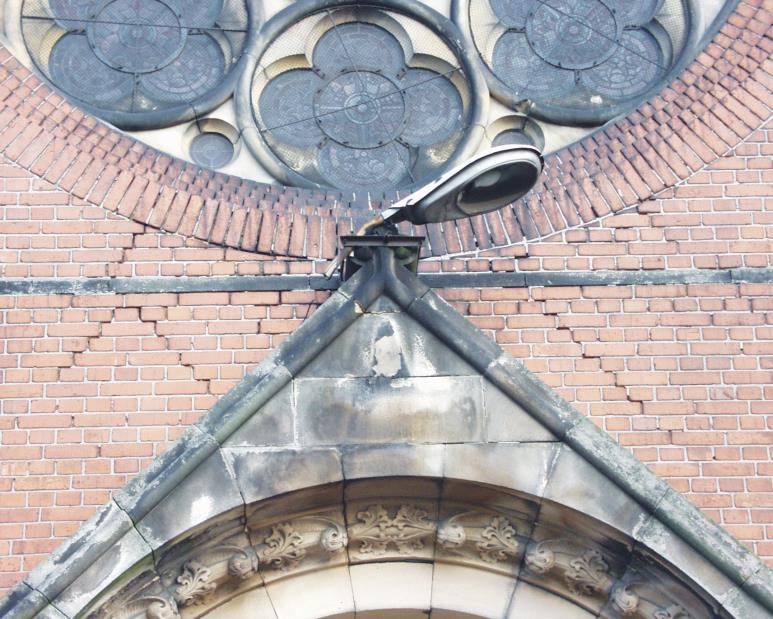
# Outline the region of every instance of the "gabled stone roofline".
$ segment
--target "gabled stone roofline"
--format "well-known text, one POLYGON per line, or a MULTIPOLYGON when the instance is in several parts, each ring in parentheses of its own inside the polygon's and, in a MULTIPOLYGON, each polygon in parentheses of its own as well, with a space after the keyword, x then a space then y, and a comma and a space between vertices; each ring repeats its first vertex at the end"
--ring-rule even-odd
POLYGON ((0 607, 0 617, 65 617, 50 603, 127 533, 136 533, 133 528, 226 441, 236 431, 362 315, 380 296, 387 296, 407 314, 444 343, 519 406, 680 537, 737 586, 739 590, 773 613, 773 571, 656 475, 571 406, 443 301, 413 274, 397 265, 390 248, 378 247, 373 258, 323 304, 273 354, 248 375, 145 471, 134 479, 47 560, 11 591, 0 607))

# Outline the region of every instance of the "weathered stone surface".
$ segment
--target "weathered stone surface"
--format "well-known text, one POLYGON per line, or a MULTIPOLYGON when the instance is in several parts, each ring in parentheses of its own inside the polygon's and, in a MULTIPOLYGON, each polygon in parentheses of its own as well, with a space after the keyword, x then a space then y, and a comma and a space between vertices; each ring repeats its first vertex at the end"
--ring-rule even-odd
POLYGON ((312 619, 354 610, 354 605, 348 565, 325 570, 301 577, 281 579, 266 585, 266 590, 276 613, 279 618, 312 619))
POLYGON ((483 439, 482 396, 480 377, 419 377, 402 379, 376 378, 346 379, 299 379, 295 381, 298 437, 302 444, 315 445, 391 442, 427 442, 436 443, 483 439))
POLYGON ((300 371, 332 342, 337 338, 340 333, 361 316, 363 310, 357 301, 346 297, 340 290, 335 293, 319 308, 309 320, 305 322, 294 332, 288 338, 275 354, 276 363, 284 366, 295 377, 300 371))
POLYGON ((410 477, 406 478, 392 478, 387 477, 383 478, 347 481, 344 490, 344 497, 347 504, 363 500, 367 501, 386 499, 398 501, 402 499, 431 500, 437 502, 441 494, 442 480, 410 477))
POLYGON ((41 593, 33 589, 23 581, 14 586, 0 604, 0 617, 11 619, 24 619, 35 616, 43 608, 47 605, 48 601, 41 593))
POLYGON ((472 365, 481 373, 503 353, 497 344, 482 333, 473 325, 459 314, 447 303, 434 293, 430 291, 421 298, 417 298, 410 306, 410 313, 413 318, 446 344, 463 359, 472 365))
POLYGON ((665 523, 703 555, 715 558, 715 563, 727 570, 735 571, 746 580, 763 566, 760 559, 747 551, 741 544, 712 522, 674 490, 670 488, 653 514, 665 523))
POLYGON ((376 299, 371 305, 367 307, 366 312, 368 314, 377 314, 398 313, 402 312, 402 308, 397 304, 387 295, 383 294, 376 299))
POLYGON ((252 371, 235 387, 219 400, 215 406, 195 425, 204 432, 214 437, 218 443, 223 444, 237 432, 246 432, 260 442, 254 444, 280 444, 292 439, 292 412, 289 406, 282 416, 277 409, 282 399, 282 389, 289 385, 292 377, 284 366, 277 365, 273 357, 269 357, 252 371))
MULTIPOLYGON (((114 544, 120 544, 126 535, 133 531, 132 521, 112 500, 97 511, 76 533, 68 542, 56 550, 42 565, 41 569, 33 572, 27 577, 26 582, 52 600, 82 575, 82 562, 92 565, 100 562, 105 553, 110 553, 114 544)), ((137 556, 131 553, 138 560, 142 555, 137 556)))
POLYGON ((736 619, 770 619, 771 613, 755 600, 746 593, 740 588, 733 588, 722 601, 722 608, 736 619))
POLYGON ((141 535, 145 538, 154 550, 185 533, 189 533, 212 518, 243 507, 242 498, 236 483, 228 469, 220 451, 218 449, 202 462, 141 520, 136 526, 141 535))
POLYGON ((131 529, 109 546, 104 553, 76 578, 74 582, 61 592, 53 601, 58 608, 68 615, 73 617, 87 606, 102 589, 111 583, 117 581, 127 570, 135 571, 145 564, 149 565, 152 561, 152 550, 136 530, 131 529))
POLYGON ((386 476, 402 476, 443 477, 444 445, 408 444, 390 444, 386 445, 356 446, 344 447, 342 451, 344 477, 349 480, 353 479, 386 476))
POLYGON ((432 583, 432 602, 434 606, 448 610, 469 613, 477 617, 482 613, 490 617, 504 617, 507 610, 517 581, 510 576, 479 570, 473 570, 459 566, 436 563, 432 583))
POLYGON ((294 377, 330 344, 351 324, 365 312, 367 307, 383 294, 384 284, 383 273, 375 272, 373 263, 367 263, 322 305, 315 311, 314 315, 289 336, 275 354, 276 363, 285 367, 294 377))
POLYGON ((430 376, 460 376, 477 374, 475 370, 433 335, 406 314, 364 314, 348 327, 331 346, 326 349, 304 369, 300 376, 304 378, 337 377, 367 377, 378 376, 396 378, 430 376))
POLYGON ((129 482, 114 498, 115 502, 129 515, 133 522, 137 523, 187 477, 199 465, 218 449, 218 443, 210 436, 193 425, 182 437, 160 456, 154 460, 149 468, 129 482))
POLYGON ((484 380, 483 387, 486 421, 486 440, 490 442, 545 442, 558 440, 554 434, 525 411, 522 407, 515 403, 500 390, 488 381, 484 380))
POLYGON ((50 604, 44 608, 36 615, 36 619, 68 619, 69 616, 65 614, 58 609, 53 605, 50 604))
POLYGON ((756 573, 747 580, 742 587, 745 592, 754 594, 757 599, 766 600, 769 606, 773 606, 773 569, 763 565, 758 569, 756 573))
POLYGON ((519 534, 526 534, 526 526, 531 529, 540 509, 540 499, 536 497, 528 497, 515 492, 507 492, 494 487, 445 478, 442 482, 441 505, 444 516, 450 515, 453 511, 463 511, 459 506, 464 506, 465 510, 481 509, 504 514, 509 518, 524 523, 524 530, 519 530, 519 534))
POLYGON ((289 382, 277 392, 262 406, 247 417, 236 431, 231 434, 223 443, 224 447, 272 445, 277 446, 289 444, 294 441, 294 407, 292 397, 292 384, 289 382))
POLYGON ((705 559, 694 549, 681 538, 654 516, 650 516, 641 526, 635 529, 633 536, 641 545, 637 550, 644 554, 651 554, 655 559, 668 561, 691 578, 711 595, 720 600, 726 596, 735 586, 731 580, 705 559))
POLYGON ((406 269, 398 266, 391 251, 380 248, 374 257, 374 261, 380 269, 380 275, 384 278, 385 290, 394 301, 403 308, 407 308, 413 304, 415 300, 420 299, 426 295, 431 290, 426 284, 406 269))
POLYGON ((576 605, 570 601, 522 581, 516 586, 506 619, 519 619, 529 617, 535 617, 570 619, 592 619, 595 615, 576 605))
POLYGON ((485 368, 485 376, 491 383, 502 391, 556 437, 561 440, 570 429, 580 422, 582 416, 557 394, 523 366, 522 362, 505 355, 501 355, 485 368))
POLYGON ((360 611, 377 610, 389 608, 422 610, 429 611, 431 604, 433 566, 430 564, 399 562, 352 565, 350 571, 355 606, 359 615, 360 611))
POLYGON ((301 450, 295 449, 277 450, 254 448, 224 448, 224 453, 234 471, 239 488, 247 504, 263 499, 302 488, 322 485, 343 480, 341 461, 339 451, 332 449, 301 450))
POLYGON ((479 444, 467 443, 465 444, 450 444, 446 446, 444 476, 449 479, 459 479, 485 483, 537 497, 543 496, 549 475, 558 451, 557 443, 502 443, 498 444, 486 443, 479 444))
POLYGON ((598 519, 629 535, 647 519, 648 514, 644 509, 586 460, 565 444, 560 450, 545 491, 544 498, 566 506, 598 519))
POLYGON ((605 433, 587 420, 583 419, 566 434, 565 441, 576 452, 600 469, 602 473, 631 493, 636 500, 647 509, 651 511, 657 507, 670 488, 666 482, 654 475, 628 451, 624 450, 605 433))
POLYGON ((259 587, 248 592, 229 601, 220 607, 219 611, 224 618, 232 619, 252 617, 258 617, 262 619, 277 619, 277 616, 268 594, 267 590, 263 587, 259 587))
POLYGON ((331 509, 336 509, 344 505, 344 483, 337 482, 305 489, 301 492, 290 492, 276 496, 271 499, 246 505, 247 527, 255 530, 271 522, 277 522, 287 519, 289 515, 331 509))

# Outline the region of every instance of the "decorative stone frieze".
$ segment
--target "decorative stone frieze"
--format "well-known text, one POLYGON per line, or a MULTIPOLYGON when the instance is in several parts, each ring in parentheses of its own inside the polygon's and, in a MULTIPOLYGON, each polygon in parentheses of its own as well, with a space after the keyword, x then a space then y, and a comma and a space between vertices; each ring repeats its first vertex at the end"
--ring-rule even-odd
POLYGON ((356 517, 358 522, 351 526, 351 541, 358 545, 357 552, 361 555, 381 556, 385 554, 390 547, 397 550, 398 554, 409 555, 425 548, 427 538, 436 532, 436 523, 429 520, 430 514, 420 507, 411 505, 400 505, 394 515, 390 515, 390 511, 379 503, 357 513, 356 517))
POLYGON ((184 607, 196 604, 202 604, 211 594, 218 585, 213 581, 211 570, 196 561, 190 561, 185 564, 182 572, 176 579, 177 585, 174 589, 174 596, 179 605, 184 607))
POLYGON ((283 523, 272 527, 270 535, 266 537, 258 553, 259 561, 268 566, 282 571, 286 571, 296 567, 307 554, 303 547, 304 537, 289 523, 283 523))
MULTIPOLYGON (((524 513, 516 509, 520 504, 515 497, 495 500, 496 492, 480 491, 477 497, 489 497, 491 504, 474 505, 443 497, 436 503, 407 496, 382 498, 378 503, 356 497, 342 506, 305 507, 296 516, 289 512, 285 518, 253 519, 219 523, 161 553, 156 570, 149 570, 111 597, 109 604, 88 616, 92 618, 165 619, 200 617, 227 600, 256 587, 270 586, 286 578, 339 566, 400 561, 447 564, 527 582, 608 619, 708 619, 713 616, 703 602, 664 567, 638 555, 614 537, 600 546, 602 531, 597 524, 590 539, 577 514, 566 520, 564 536, 538 539, 551 528, 544 522, 533 522, 539 512, 524 513)), ((465 484, 451 484, 454 493, 463 492, 465 484)), ((278 505, 293 505, 289 497, 281 498, 278 505)), ((317 495, 329 498, 333 492, 317 495)))
POLYGON ((172 600, 162 597, 150 598, 150 603, 145 612, 146 619, 175 619, 179 617, 179 612, 177 607, 172 600))
POLYGON ((476 545, 481 559, 489 563, 497 563, 505 561, 510 557, 516 556, 518 548, 518 542, 516 538, 516 530, 512 525, 508 519, 502 516, 498 516, 493 518, 489 524, 481 533, 482 539, 478 541, 476 545))

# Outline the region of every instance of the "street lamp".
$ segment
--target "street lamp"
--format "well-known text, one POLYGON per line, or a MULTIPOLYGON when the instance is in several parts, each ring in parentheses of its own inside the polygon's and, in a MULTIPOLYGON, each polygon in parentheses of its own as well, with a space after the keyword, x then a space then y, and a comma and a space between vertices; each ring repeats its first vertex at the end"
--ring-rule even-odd
MULTIPOLYGON (((418 225, 448 221, 480 215, 502 208, 525 195, 535 184, 543 168, 543 162, 540 150, 535 146, 519 144, 508 144, 490 149, 464 162, 380 213, 357 231, 357 235, 364 235, 377 226, 405 221, 418 225)), ((349 249, 334 259, 324 276, 330 278, 339 266, 348 257, 349 249)))

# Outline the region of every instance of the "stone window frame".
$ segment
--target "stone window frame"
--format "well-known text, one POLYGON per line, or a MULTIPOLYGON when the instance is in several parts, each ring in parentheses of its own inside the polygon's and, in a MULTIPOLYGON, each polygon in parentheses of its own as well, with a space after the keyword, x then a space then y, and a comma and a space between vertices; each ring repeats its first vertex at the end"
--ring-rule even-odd
MULTIPOLYGON (((268 173, 280 182, 293 187, 312 189, 335 193, 337 189, 327 188, 316 184, 289 167, 264 142, 255 126, 252 108, 252 83, 254 74, 260 67, 261 56, 287 28, 299 20, 326 9, 340 9, 357 3, 326 0, 313 0, 294 3, 266 22, 262 28, 255 48, 257 52, 246 64, 234 97, 236 109, 237 123, 242 129, 242 135, 245 143, 268 173)), ((483 129, 488 108, 489 92, 485 82, 478 70, 478 62, 469 46, 462 44, 457 29, 451 21, 427 5, 407 0, 382 0, 374 7, 379 10, 398 12, 415 20, 435 31, 462 63, 462 71, 470 85, 469 128, 452 155, 436 173, 441 174, 475 153, 483 137, 483 129)), ((403 187, 401 191, 408 191, 412 187, 403 187)))
MULTIPOLYGON (((184 123, 203 117, 223 103, 232 95, 245 66, 250 53, 254 48, 264 17, 263 4, 261 0, 254 1, 244 0, 247 13, 246 24, 248 31, 241 54, 237 62, 226 67, 226 74, 217 86, 204 95, 191 102, 176 105, 155 111, 141 112, 111 111, 94 106, 68 93, 64 93, 83 111, 127 131, 141 131, 162 128, 184 123)), ((6 3, 4 20, 6 32, 13 49, 24 56, 23 60, 27 66, 34 66, 37 70, 37 77, 56 92, 65 92, 54 83, 37 65, 28 51, 22 30, 23 8, 26 0, 14 0, 6 3)))

